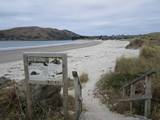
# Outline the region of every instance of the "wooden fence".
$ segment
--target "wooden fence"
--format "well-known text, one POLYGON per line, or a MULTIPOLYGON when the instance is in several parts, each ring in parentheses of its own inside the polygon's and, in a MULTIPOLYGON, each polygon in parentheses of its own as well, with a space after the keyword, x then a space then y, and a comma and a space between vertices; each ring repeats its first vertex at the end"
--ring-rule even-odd
POLYGON ((130 102, 130 112, 132 112, 133 108, 133 102, 136 101, 144 100, 145 104, 144 105, 144 114, 145 118, 149 118, 151 114, 151 101, 152 97, 151 84, 151 75, 155 74, 155 72, 153 71, 149 71, 147 72, 141 76, 126 84, 121 88, 122 90, 122 99, 120 99, 120 102, 130 102), (135 87, 138 85, 141 85, 139 84, 143 84, 144 89, 144 93, 142 90, 139 95, 138 93, 137 95, 137 92, 139 88, 135 87), (129 91, 128 96, 127 94, 127 90, 129 91))
POLYGON ((72 72, 72 73, 74 80, 75 94, 75 120, 79 120, 80 117, 82 112, 82 88, 80 80, 78 76, 78 73, 75 71, 72 72))

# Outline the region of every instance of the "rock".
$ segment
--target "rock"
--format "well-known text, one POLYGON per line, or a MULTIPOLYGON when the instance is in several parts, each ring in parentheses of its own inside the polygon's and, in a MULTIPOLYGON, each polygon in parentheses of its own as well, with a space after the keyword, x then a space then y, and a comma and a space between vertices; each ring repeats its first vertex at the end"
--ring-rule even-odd
POLYGON ((38 75, 40 74, 35 71, 33 71, 32 70, 31 75, 38 75))

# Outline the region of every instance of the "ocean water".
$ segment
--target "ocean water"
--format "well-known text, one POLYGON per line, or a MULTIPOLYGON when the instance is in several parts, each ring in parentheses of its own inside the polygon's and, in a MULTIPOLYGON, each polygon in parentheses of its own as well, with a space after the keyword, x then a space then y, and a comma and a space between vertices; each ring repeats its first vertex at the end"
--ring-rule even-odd
POLYGON ((71 40, 63 40, 65 41, 59 40, 61 41, 0 41, 0 51, 8 50, 12 50, 26 48, 32 48, 39 47, 52 46, 56 46, 60 45, 71 44, 75 42, 71 40))

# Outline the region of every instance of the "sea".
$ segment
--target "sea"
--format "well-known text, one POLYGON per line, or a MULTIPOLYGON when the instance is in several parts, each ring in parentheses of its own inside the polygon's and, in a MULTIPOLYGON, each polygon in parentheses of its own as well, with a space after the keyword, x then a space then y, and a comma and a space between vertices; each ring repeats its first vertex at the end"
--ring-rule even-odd
POLYGON ((68 40, 55 40, 53 41, 0 41, 0 51, 11 50, 19 49, 28 48, 43 47, 52 46, 56 46, 70 44, 77 43, 76 41, 68 40))

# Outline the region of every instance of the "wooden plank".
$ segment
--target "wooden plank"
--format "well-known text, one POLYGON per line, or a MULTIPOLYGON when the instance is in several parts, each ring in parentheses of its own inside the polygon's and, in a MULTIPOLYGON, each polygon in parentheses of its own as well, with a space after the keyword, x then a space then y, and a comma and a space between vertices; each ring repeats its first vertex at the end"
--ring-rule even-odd
MULTIPOLYGON (((144 116, 148 118, 150 117, 151 113, 151 99, 147 99, 146 101, 145 99, 145 105, 144 116)), ((152 96, 151 89, 151 81, 148 76, 146 76, 145 81, 145 87, 146 85, 145 91, 145 95, 152 96)))
MULTIPOLYGON (((134 98, 135 94, 135 85, 133 83, 130 88, 130 98, 134 98)), ((133 105, 133 101, 130 101, 130 113, 132 114, 133 105)))
POLYGON ((151 99, 147 99, 146 101, 145 99, 145 105, 144 112, 144 116, 147 118, 149 118, 151 114, 151 99))
POLYGON ((80 105, 81 109, 80 112, 82 112, 83 106, 82 107, 83 103, 82 105, 83 100, 82 95, 82 84, 80 83, 81 88, 80 95, 81 107, 80 105))
POLYGON ((31 84, 44 85, 57 85, 62 86, 62 80, 61 82, 59 81, 44 81, 32 80, 27 81, 31 84))
POLYGON ((79 80, 78 75, 76 71, 73 71, 72 74, 74 79, 74 83, 75 95, 75 120, 78 120, 79 119, 78 115, 79 105, 78 97, 79 97, 78 91, 79 93, 78 84, 78 78, 79 80))
POLYGON ((24 66, 25 76, 26 91, 27 105, 27 118, 28 120, 32 120, 32 109, 31 105, 32 107, 31 97, 31 93, 29 81, 29 72, 27 68, 28 66, 28 60, 27 62, 28 58, 27 60, 28 56, 27 55, 23 55, 24 66))
POLYGON ((131 84, 135 84, 135 83, 140 81, 141 80, 145 79, 146 76, 152 76, 150 75, 155 74, 155 72, 151 70, 151 71, 146 72, 146 73, 139 77, 124 85, 121 87, 124 88, 130 86, 131 84))
POLYGON ((152 99, 152 96, 148 96, 142 95, 144 96, 136 96, 132 98, 126 98, 118 100, 121 102, 124 102, 127 101, 125 102, 130 101, 136 101, 148 99, 152 99))
POLYGON ((64 112, 64 120, 69 120, 68 115, 68 72, 67 59, 67 55, 65 54, 64 53, 62 58, 63 60, 63 66, 62 64, 63 70, 63 84, 64 82, 63 89, 63 94, 64 102, 63 100, 64 112))
POLYGON ((44 57, 42 56, 49 57, 64 57, 67 55, 64 53, 60 53, 46 52, 26 52, 23 54, 29 57, 31 56, 40 57, 44 57))
POLYGON ((135 86, 136 85, 132 84, 130 90, 130 97, 133 98, 134 98, 135 94, 135 86))
POLYGON ((82 88, 78 75, 79 74, 75 71, 73 71, 72 74, 74 78, 74 82, 75 92, 75 112, 76 110, 75 115, 75 120, 79 120, 80 115, 82 111, 82 88))
POLYGON ((145 88, 146 86, 145 91, 145 95, 148 96, 152 96, 152 92, 151 83, 152 85, 150 78, 147 76, 146 75, 145 82, 145 88))
POLYGON ((124 87, 122 90, 122 97, 124 98, 126 95, 126 91, 124 87))
POLYGON ((74 81, 75 93, 75 109, 76 113, 75 116, 75 120, 78 120, 79 118, 79 96, 78 92, 79 94, 78 83, 78 78, 76 77, 74 77, 74 81))
POLYGON ((82 85, 80 80, 78 76, 78 73, 76 71, 72 71, 72 73, 73 77, 78 78, 78 83, 82 89, 82 85))

